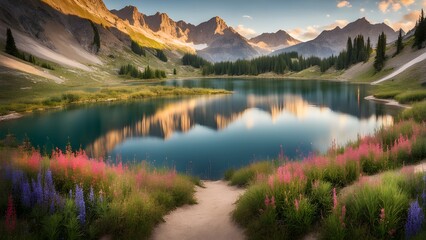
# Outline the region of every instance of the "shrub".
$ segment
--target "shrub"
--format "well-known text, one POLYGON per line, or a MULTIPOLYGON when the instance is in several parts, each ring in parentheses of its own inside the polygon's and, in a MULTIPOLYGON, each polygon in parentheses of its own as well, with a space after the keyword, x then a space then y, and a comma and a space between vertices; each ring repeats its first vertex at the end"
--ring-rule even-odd
POLYGON ((79 102, 78 101, 80 100, 80 96, 76 94, 72 93, 66 93, 68 94, 63 94, 62 97, 62 99, 69 103, 79 102))
POLYGON ((422 101, 422 102, 414 104, 411 109, 405 109, 401 115, 401 118, 406 120, 409 119, 413 119, 418 122, 424 122, 426 119, 426 101, 422 101))
POLYGON ((233 174, 230 178, 230 184, 236 186, 246 186, 251 182, 255 180, 256 180, 256 176, 265 176, 273 172, 275 163, 266 161, 264 162, 259 162, 251 164, 248 166, 241 169, 234 171, 230 170, 232 171, 227 175, 233 174))
POLYGON ((168 61, 167 57, 162 50, 158 49, 156 49, 156 57, 160 60, 164 62, 167 62, 168 61))
POLYGON ((131 49, 134 53, 139 55, 142 56, 146 56, 146 52, 145 49, 136 42, 132 40, 131 43, 131 49))
POLYGON ((332 192, 332 186, 329 182, 325 182, 318 180, 312 184, 312 189, 310 192, 310 197, 311 201, 316 207, 317 212, 316 216, 326 216, 331 210, 333 206, 333 202, 331 194, 332 192))
POLYGON ((43 68, 51 70, 55 70, 54 67, 47 63, 42 63, 41 66, 43 68))

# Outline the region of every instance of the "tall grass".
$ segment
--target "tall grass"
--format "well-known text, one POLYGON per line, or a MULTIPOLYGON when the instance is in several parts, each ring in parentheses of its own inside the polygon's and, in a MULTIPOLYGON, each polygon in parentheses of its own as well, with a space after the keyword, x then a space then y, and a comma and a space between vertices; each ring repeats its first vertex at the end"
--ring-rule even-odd
POLYGON ((6 231, 9 238, 29 238, 33 237, 41 239, 79 239, 84 238, 97 239, 107 236, 117 239, 141 239, 148 238, 155 225, 160 222, 165 214, 175 208, 184 204, 193 204, 194 182, 188 177, 179 175, 173 170, 167 170, 158 171, 143 163, 138 165, 130 166, 117 161, 116 163, 107 163, 101 159, 91 159, 82 151, 73 152, 69 150, 64 153, 59 150, 54 151, 50 157, 42 157, 38 151, 33 150, 28 152, 23 149, 19 151, 4 148, 1 152, 2 161, 0 165, 0 175, 4 177, 0 183, 0 189, 4 189, 2 196, 9 193, 12 200, 11 204, 0 197, 0 209, 5 209, 8 204, 16 207, 17 224, 6 231))
MULTIPOLYGON (((378 130, 375 135, 361 138, 355 143, 343 148, 333 147, 324 155, 311 155, 299 161, 288 161, 274 169, 271 174, 257 173, 255 166, 263 166, 260 164, 254 165, 235 171, 231 178, 231 182, 237 172, 242 176, 235 179, 250 179, 241 183, 249 185, 247 192, 238 200, 233 216, 236 221, 247 229, 250 238, 257 239, 291 239, 306 234, 318 220, 326 219, 326 224, 340 224, 339 228, 329 230, 338 239, 345 238, 347 232, 343 230, 342 215, 349 214, 360 211, 363 216, 354 216, 354 222, 372 222, 382 209, 377 206, 387 207, 388 216, 399 220, 387 223, 383 231, 389 231, 398 226, 397 232, 402 228, 402 213, 396 209, 405 206, 405 212, 410 196, 407 192, 408 186, 401 190, 401 181, 388 181, 394 183, 391 187, 369 188, 364 188, 365 202, 360 201, 351 203, 348 199, 348 206, 339 205, 338 193, 341 189, 359 180, 360 176, 374 174, 421 161, 426 157, 426 125, 410 121, 397 123, 391 128, 378 130), (364 208, 370 209, 374 204, 375 209, 370 212, 362 212, 364 208), (336 211, 341 215, 333 216, 336 211), (369 200, 365 198, 375 195, 369 200), (390 200, 383 200, 386 196, 390 200)), ((358 234, 372 236, 380 238, 379 233, 371 233, 370 225, 359 225, 357 228, 358 234)))

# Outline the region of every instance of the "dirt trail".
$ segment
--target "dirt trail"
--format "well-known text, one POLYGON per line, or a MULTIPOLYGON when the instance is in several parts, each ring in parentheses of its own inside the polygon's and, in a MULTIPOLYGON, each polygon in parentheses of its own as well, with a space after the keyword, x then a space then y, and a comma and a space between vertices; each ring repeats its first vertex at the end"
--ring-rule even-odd
POLYGON ((219 181, 213 182, 204 182, 205 188, 201 188, 197 187, 195 195, 198 204, 179 208, 165 217, 165 222, 159 225, 155 230, 151 239, 156 240, 168 240, 170 239, 193 240, 204 239, 202 240, 225 239, 239 240, 245 238, 243 230, 236 225, 231 219, 230 215, 234 208, 234 204, 238 198, 244 191, 244 190, 228 186, 226 182, 219 181))
POLYGON ((417 57, 405 64, 395 71, 389 75, 381 79, 371 83, 373 85, 375 85, 385 81, 389 80, 403 72, 412 66, 416 64, 425 60, 426 60, 426 52, 417 57))
POLYGON ((39 76, 42 77, 53 80, 55 83, 60 84, 64 82, 63 80, 51 74, 46 70, 41 70, 35 67, 25 63, 17 60, 11 57, 1 54, 0 55, 0 66, 3 66, 8 68, 39 76))

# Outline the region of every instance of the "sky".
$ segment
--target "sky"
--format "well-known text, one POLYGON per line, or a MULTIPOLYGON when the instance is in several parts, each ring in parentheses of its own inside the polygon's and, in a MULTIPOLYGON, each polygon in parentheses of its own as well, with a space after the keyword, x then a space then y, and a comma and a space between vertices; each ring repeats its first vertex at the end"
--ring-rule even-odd
POLYGON ((182 20, 196 25, 216 16, 223 18, 228 25, 232 27, 245 37, 250 38, 265 32, 275 32, 281 29, 286 31, 299 40, 307 41, 314 38, 324 30, 329 30, 338 26, 342 27, 359 18, 365 17, 372 23, 384 22, 396 30, 402 28, 405 32, 413 28, 422 8, 426 9, 426 0, 295 0, 188 0, 103 0, 109 9, 120 9, 127 5, 134 5, 144 14, 150 15, 160 12, 166 13, 175 21, 182 20))

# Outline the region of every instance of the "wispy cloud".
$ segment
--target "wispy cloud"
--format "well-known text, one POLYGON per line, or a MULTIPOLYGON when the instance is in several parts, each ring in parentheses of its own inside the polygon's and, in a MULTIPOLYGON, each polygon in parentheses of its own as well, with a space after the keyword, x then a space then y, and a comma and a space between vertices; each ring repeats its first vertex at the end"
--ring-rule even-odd
POLYGON ((337 7, 340 8, 348 7, 348 8, 352 7, 351 3, 349 1, 343 0, 345 1, 340 1, 337 3, 337 7))
POLYGON ((407 7, 415 3, 415 0, 382 0, 378 3, 378 7, 381 12, 385 13, 391 10, 395 11, 395 12, 399 11, 402 7, 403 6, 407 7))
POLYGON ((256 31, 250 28, 246 27, 245 26, 240 24, 241 25, 238 25, 235 29, 238 33, 247 38, 251 38, 256 36, 257 35, 256 31))
POLYGON ((364 13, 365 12, 365 8, 361 8, 360 11, 360 12, 364 13))
POLYGON ((406 14, 398 21, 392 22, 391 20, 387 19, 384 20, 385 23, 391 27, 396 31, 397 31, 400 29, 405 30, 403 31, 407 32, 414 28, 415 25, 420 15, 420 11, 418 10, 414 10, 416 11, 411 11, 410 13, 406 14))
POLYGON ((248 15, 244 15, 241 17, 251 20, 253 20, 253 17, 248 15))

